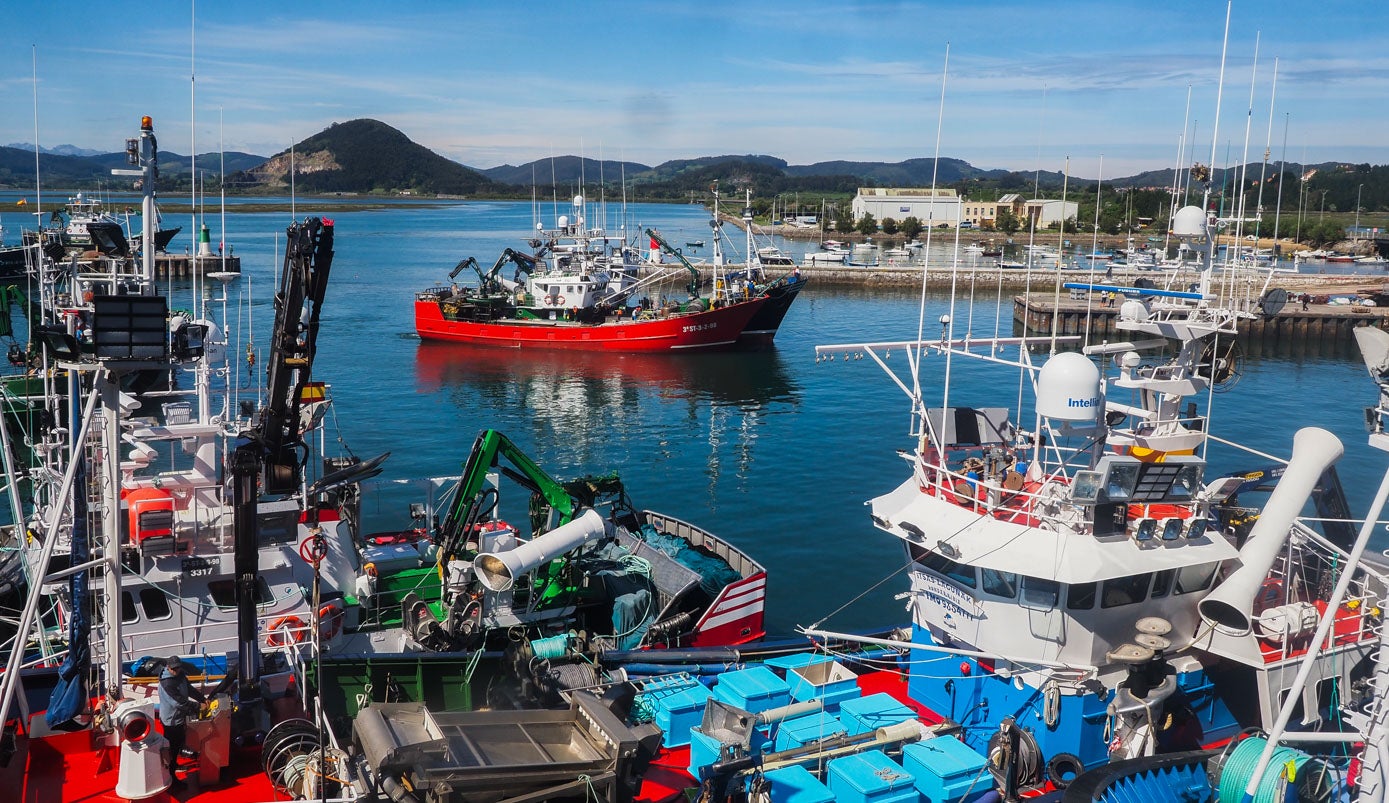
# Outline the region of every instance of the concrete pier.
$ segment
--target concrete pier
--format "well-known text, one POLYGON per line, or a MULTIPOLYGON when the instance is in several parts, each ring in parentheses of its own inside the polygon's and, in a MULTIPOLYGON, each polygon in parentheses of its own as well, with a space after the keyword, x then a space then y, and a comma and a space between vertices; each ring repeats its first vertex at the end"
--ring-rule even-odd
MULTIPOLYGON (((1389 331, 1389 308, 1319 304, 1311 304, 1303 311, 1301 303, 1291 303, 1273 316, 1259 314, 1237 322, 1238 336, 1242 339, 1278 346, 1311 345, 1320 350, 1336 350, 1353 344, 1353 328, 1372 325, 1389 331)), ((1088 329, 1092 339, 1122 340, 1130 335, 1115 328, 1122 297, 1110 308, 1096 295, 1087 308, 1086 301, 1063 297, 1058 306, 1052 293, 1013 297, 1014 321, 1034 333, 1051 333, 1055 313, 1057 335, 1085 335, 1088 329)))
POLYGON ((241 272, 240 257, 229 255, 224 258, 219 256, 199 256, 188 254, 178 254, 156 253, 155 258, 155 275, 160 278, 187 278, 215 272, 241 272))

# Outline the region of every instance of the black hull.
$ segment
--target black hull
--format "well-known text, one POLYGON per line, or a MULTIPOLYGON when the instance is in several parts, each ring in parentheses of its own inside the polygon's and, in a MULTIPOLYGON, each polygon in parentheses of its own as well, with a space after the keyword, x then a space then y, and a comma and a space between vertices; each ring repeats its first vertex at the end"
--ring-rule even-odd
POLYGON ((763 347, 771 344, 781 323, 798 295, 808 282, 807 278, 788 278, 783 283, 779 283, 768 290, 766 303, 753 317, 745 327, 738 341, 739 347, 763 347))
POLYGON ((10 248, 0 248, 0 282, 7 282, 19 279, 27 275, 26 253, 29 249, 22 247, 12 247, 10 248))

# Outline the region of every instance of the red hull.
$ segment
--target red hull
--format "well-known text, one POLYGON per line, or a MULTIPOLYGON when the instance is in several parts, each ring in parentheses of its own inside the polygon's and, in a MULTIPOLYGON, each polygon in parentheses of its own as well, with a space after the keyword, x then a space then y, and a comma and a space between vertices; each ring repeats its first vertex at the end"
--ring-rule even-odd
POLYGON ((438 302, 415 300, 416 331, 422 339, 451 341, 512 348, 534 348, 634 352, 688 351, 730 348, 736 343, 745 326, 767 301, 764 297, 717 309, 639 321, 624 320, 596 324, 550 320, 453 321, 445 319, 438 302))

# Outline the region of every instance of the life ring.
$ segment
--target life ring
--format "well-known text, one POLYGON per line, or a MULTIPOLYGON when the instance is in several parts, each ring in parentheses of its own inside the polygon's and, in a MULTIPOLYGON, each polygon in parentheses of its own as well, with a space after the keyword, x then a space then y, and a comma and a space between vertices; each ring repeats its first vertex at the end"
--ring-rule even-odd
POLYGON ((565 306, 566 301, 565 297, 561 295, 552 297, 551 302, 551 306, 561 307, 565 306))
POLYGON ((269 632, 267 636, 267 644, 272 647, 280 647, 290 643, 298 643, 303 640, 305 633, 305 623, 299 617, 291 615, 279 618, 269 625, 269 632), (288 634, 284 633, 287 628, 288 634))
POLYGON ((338 601, 331 601, 322 605, 318 611, 319 633, 320 641, 330 640, 341 632, 346 612, 338 601))
POLYGON ((1080 758, 1073 754, 1064 752, 1053 755, 1047 764, 1047 778, 1059 789, 1064 789, 1080 775, 1084 772, 1084 765, 1080 758))

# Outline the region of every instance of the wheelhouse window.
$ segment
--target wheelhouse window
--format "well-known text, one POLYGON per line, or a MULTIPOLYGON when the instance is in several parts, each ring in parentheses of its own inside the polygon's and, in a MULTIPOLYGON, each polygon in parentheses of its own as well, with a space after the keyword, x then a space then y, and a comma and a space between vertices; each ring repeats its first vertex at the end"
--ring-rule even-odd
POLYGON ((935 552, 927 552, 923 561, 926 567, 943 575, 955 582, 971 589, 978 586, 974 567, 964 564, 957 563, 935 552))
POLYGON ((147 587, 139 591, 140 606, 146 620, 153 621, 170 618, 172 614, 167 597, 160 589, 147 587))
POLYGON ((1193 593, 1208 588, 1216 573, 1217 564, 1202 564, 1182 568, 1177 571, 1175 590, 1177 594, 1193 593))
POLYGON ((1088 610, 1094 607, 1097 595, 1098 584, 1094 582, 1072 584, 1068 587, 1067 600, 1067 608, 1073 610, 1088 610))
MULTIPOLYGON (((235 584, 233 580, 216 580, 209 583, 209 592, 213 603, 217 608, 227 609, 236 607, 235 584)), ((263 577, 257 577, 255 588, 255 605, 266 605, 273 600, 273 596, 266 582, 263 577)))
POLYGON ((982 584, 982 590, 987 594, 1008 599, 1012 599, 1017 596, 1018 586, 1018 577, 1017 573, 1005 572, 988 568, 981 568, 980 572, 982 584))
POLYGON ((1152 576, 1150 572, 1143 574, 1105 580, 1101 597, 1102 608, 1109 608, 1142 602, 1146 599, 1152 576))
POLYGON ((1055 608, 1059 601, 1060 589, 1060 584, 1052 580, 1031 577, 1023 575, 1021 599, 1027 605, 1040 608, 1055 608))
POLYGON ((1166 597, 1170 593, 1175 575, 1175 570, 1168 569, 1155 573, 1150 597, 1155 599, 1166 597))
POLYGON ((133 595, 128 591, 121 591, 121 607, 120 609, 121 621, 126 624, 137 622, 139 619, 138 610, 135 603, 133 595))

